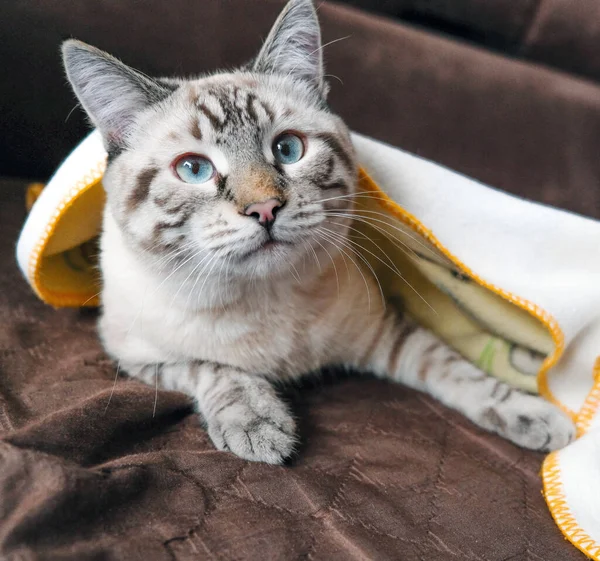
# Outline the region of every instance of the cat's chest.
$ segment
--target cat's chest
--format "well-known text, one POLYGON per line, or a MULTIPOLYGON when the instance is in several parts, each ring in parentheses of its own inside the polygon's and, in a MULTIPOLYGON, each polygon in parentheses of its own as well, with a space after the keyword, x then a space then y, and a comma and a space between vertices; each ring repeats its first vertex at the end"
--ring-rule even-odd
POLYGON ((292 361, 295 355, 304 352, 300 349, 305 346, 302 336, 303 327, 306 323, 306 311, 299 311, 294 314, 283 314, 275 309, 267 309, 258 311, 203 311, 178 315, 172 311, 167 315, 155 318, 155 340, 164 350, 180 356, 229 364, 252 371, 261 371, 277 369, 284 362, 292 361))

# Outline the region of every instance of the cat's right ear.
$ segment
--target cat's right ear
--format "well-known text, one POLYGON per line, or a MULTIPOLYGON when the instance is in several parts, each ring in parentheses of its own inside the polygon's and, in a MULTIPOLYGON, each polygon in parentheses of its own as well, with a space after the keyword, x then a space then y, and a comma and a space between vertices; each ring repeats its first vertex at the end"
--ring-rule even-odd
POLYGON ((63 61, 67 76, 77 97, 94 125, 99 129, 105 141, 107 149, 117 151, 126 146, 127 136, 138 114, 144 109, 168 96, 172 90, 124 64, 110 55, 96 48, 76 40, 66 40, 62 46, 63 61))

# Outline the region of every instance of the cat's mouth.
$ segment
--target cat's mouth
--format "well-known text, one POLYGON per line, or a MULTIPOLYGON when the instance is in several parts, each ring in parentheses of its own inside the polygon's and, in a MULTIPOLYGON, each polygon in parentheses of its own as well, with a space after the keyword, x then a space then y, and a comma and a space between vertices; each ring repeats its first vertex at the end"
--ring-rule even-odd
POLYGON ((276 239, 271 236, 268 237, 258 245, 251 250, 247 251, 241 256, 241 260, 245 260, 254 256, 267 255, 275 252, 279 249, 292 245, 290 242, 280 239, 276 239))
POLYGON ((265 241, 257 248, 254 251, 254 253, 260 253, 269 252, 281 247, 291 245, 290 242, 270 237, 265 241))

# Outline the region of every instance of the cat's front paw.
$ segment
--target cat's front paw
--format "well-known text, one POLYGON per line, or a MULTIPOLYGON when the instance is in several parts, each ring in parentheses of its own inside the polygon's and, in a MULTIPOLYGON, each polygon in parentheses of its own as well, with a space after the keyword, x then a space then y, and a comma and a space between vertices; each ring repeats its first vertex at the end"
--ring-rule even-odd
POLYGON ((292 454, 296 443, 295 432, 295 423, 283 404, 274 400, 268 412, 255 410, 251 405, 243 404, 238 404, 227 409, 224 414, 208 420, 208 432, 213 442, 218 449, 231 452, 238 456, 247 460, 276 464, 280 464, 292 454))
POLYGON ((498 404, 487 409, 483 412, 482 425, 508 439, 522 447, 538 451, 550 451, 562 448, 574 440, 576 435, 576 428, 571 418, 556 406, 542 398, 538 396, 514 392, 505 402, 498 404))

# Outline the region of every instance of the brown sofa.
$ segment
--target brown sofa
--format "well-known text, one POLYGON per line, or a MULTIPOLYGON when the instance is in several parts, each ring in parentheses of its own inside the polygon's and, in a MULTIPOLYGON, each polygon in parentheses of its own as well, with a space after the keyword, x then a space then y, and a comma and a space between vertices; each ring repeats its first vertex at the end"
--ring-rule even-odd
MULTIPOLYGON (((248 463, 213 449, 189 401, 181 394, 160 392, 153 417, 154 389, 122 377, 113 389, 115 366, 104 355, 95 334, 95 311, 54 310, 37 301, 17 271, 13 255, 16 237, 24 218, 24 185, 28 179, 44 180, 87 131, 60 69, 59 41, 72 35, 114 53, 150 74, 195 73, 244 62, 257 48, 283 2, 260 0, 67 0, 52 3, 33 0, 3 0, 0 32, 2 131, 0 138, 0 256, 0 430, 0 560, 301 560, 578 560, 584 556, 562 538, 544 504, 538 472, 542 458, 483 432, 426 396, 370 378, 325 376, 285 390, 300 421, 301 449, 285 468, 248 463)), ((326 2, 319 6, 326 41, 350 36, 325 48, 332 81, 331 104, 356 130, 392 143, 511 192, 600 218, 600 52, 599 5, 581 0, 522 0, 386 1, 349 0, 359 9, 326 2)))

